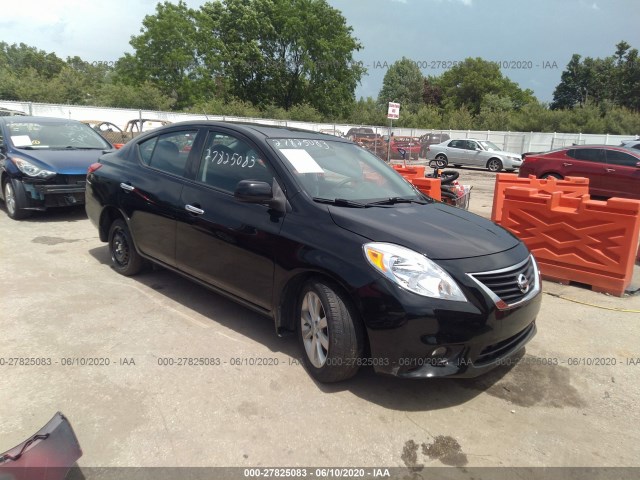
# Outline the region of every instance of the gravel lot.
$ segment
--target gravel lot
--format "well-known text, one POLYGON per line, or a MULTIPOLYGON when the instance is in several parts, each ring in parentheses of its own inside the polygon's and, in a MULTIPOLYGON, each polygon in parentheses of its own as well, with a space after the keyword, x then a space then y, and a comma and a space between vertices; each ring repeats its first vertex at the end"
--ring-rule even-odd
MULTIPOLYGON (((299 363, 295 337, 277 338, 271 322, 166 270, 155 270, 130 279, 111 271, 107 250, 81 208, 39 214, 17 223, 0 210, 2 311, 0 343, 0 357, 50 359, 50 366, 0 365, 1 383, 0 452, 14 446, 39 429, 59 409, 70 419, 84 451, 79 467, 132 466, 383 466, 387 467, 444 466, 640 466, 640 345, 640 294, 617 298, 576 287, 545 282, 543 305, 538 320, 538 333, 514 366, 504 367, 476 380, 409 381, 377 376, 365 368, 352 380, 332 387, 314 383, 299 363), (183 357, 220 359, 220 366, 170 366, 161 364, 183 357), (78 365, 85 358, 96 358, 109 365, 78 365), (267 359, 270 365, 255 366, 257 358, 267 359)), ((461 182, 472 184, 471 211, 490 217, 494 175, 483 170, 461 169, 461 182)), ((633 288, 638 288, 640 276, 637 265, 633 288)))

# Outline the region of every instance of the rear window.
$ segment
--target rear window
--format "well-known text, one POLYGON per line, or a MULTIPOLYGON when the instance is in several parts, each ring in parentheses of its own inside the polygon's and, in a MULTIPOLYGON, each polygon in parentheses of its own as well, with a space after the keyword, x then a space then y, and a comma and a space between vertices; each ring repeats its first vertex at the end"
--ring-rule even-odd
POLYGON ((566 152, 568 156, 577 160, 587 161, 594 162, 604 162, 603 153, 603 149, 593 148, 581 148, 579 149, 571 149, 566 152))

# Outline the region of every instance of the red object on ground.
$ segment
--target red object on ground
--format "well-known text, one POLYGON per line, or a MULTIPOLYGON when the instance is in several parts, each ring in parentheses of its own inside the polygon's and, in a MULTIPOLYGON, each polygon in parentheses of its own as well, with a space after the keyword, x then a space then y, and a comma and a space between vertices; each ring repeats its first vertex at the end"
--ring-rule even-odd
POLYGON ((534 255, 544 278, 556 281, 577 282, 591 285, 593 290, 621 296, 631 283, 640 230, 640 200, 612 198, 605 202, 591 200, 588 194, 577 198, 565 195, 561 192, 541 193, 534 188, 508 187, 504 193, 504 202, 500 224, 525 242, 534 255))
POLYGON ((568 177, 564 180, 560 180, 552 177, 545 179, 539 179, 532 175, 527 178, 520 178, 516 174, 508 173, 498 173, 496 176, 491 220, 499 224, 501 219, 504 202, 505 189, 509 187, 516 186, 536 189, 540 193, 550 193, 558 191, 562 192, 567 196, 578 197, 589 193, 589 179, 580 177, 568 177))
POLYGON ((408 180, 415 186, 423 193, 436 200, 440 201, 442 200, 441 189, 441 182, 439 178, 422 178, 416 177, 408 180))

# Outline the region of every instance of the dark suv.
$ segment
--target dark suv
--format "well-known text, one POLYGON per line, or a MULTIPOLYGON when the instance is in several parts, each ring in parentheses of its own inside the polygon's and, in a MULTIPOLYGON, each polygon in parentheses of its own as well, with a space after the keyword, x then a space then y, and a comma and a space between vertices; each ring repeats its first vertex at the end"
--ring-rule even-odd
POLYGON ((287 128, 205 121, 174 124, 142 135, 90 167, 87 179, 87 214, 109 247, 114 269, 124 275, 135 275, 149 261, 162 265, 274 319, 277 333, 296 332, 306 368, 318 381, 329 382, 351 378, 363 364, 381 373, 406 377, 476 376, 493 368, 520 349, 536 334, 535 320, 540 304, 540 281, 536 263, 524 244, 499 226, 474 214, 436 202, 422 194, 375 155, 342 138, 287 128))

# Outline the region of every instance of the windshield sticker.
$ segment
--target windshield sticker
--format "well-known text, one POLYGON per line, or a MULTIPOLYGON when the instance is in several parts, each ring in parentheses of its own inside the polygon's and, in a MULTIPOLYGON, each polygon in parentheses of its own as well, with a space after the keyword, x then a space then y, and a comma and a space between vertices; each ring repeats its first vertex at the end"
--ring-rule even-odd
POLYGON ((294 147, 295 148, 308 147, 312 147, 324 149, 330 149, 329 145, 325 141, 317 140, 286 139, 274 139, 273 142, 274 146, 278 148, 294 147))
POLYGON ((18 135, 14 136, 11 136, 12 143, 17 147, 31 146, 32 142, 29 136, 27 135, 18 135))
POLYGON ((287 159, 295 169, 299 173, 303 174, 308 173, 323 173, 324 171, 321 167, 305 149, 281 149, 280 151, 287 159))

